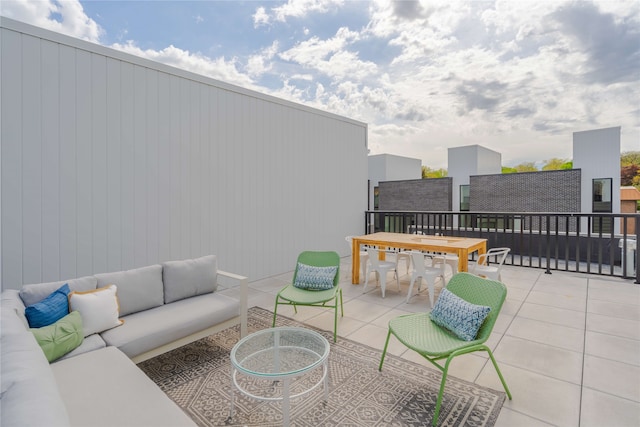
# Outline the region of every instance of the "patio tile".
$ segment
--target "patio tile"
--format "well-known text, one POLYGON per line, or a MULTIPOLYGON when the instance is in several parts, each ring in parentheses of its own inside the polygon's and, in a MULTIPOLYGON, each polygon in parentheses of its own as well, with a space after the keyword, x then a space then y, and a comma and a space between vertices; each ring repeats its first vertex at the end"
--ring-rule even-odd
POLYGON ((606 359, 590 355, 585 355, 583 386, 640 403, 640 367, 616 361, 606 359))
POLYGON ((518 317, 526 318, 530 319, 543 321, 559 325, 566 326, 578 329, 585 329, 585 313, 582 312, 543 305, 525 302, 518 313, 518 317))
POLYGON ((554 426, 551 424, 549 424, 537 419, 515 411, 511 409, 503 407, 497 420, 494 427, 545 427, 554 426))
POLYGON ((501 312, 494 325, 494 327, 493 332, 500 333, 504 333, 508 328, 511 324, 514 318, 514 316, 501 312))
POLYGON ((356 341, 374 348, 383 350, 386 339, 388 330, 371 324, 367 324, 346 336, 349 339, 356 341))
POLYGON ((613 336, 596 332, 587 331, 585 342, 585 353, 591 355, 618 361, 638 366, 640 366, 640 341, 632 339, 613 336))
POLYGON ((567 309, 584 312, 586 305, 586 296, 579 296, 568 294, 564 294, 556 292, 551 293, 549 292, 542 292, 533 290, 529 295, 527 299, 527 302, 567 309))
POLYGON ((391 310, 391 308, 386 306, 375 303, 371 303, 360 298, 349 301, 344 304, 344 308, 345 316, 353 317, 363 322, 368 323, 381 316, 391 310))
POLYGON ((629 320, 608 316, 601 315, 593 313, 587 313, 587 330, 597 332, 605 333, 611 335, 640 340, 640 321, 629 320))
POLYGON ((524 301, 511 300, 507 294, 507 298, 504 303, 500 314, 516 315, 522 306, 523 302, 524 301))
POLYGON ((611 284, 607 287, 600 287, 590 286, 589 295, 589 299, 605 301, 622 304, 633 304, 640 307, 640 292, 634 289, 630 289, 625 286, 621 286, 620 288, 612 286, 611 284))
POLYGON ((565 296, 568 297, 574 297, 582 300, 586 299, 587 293, 587 282, 584 278, 579 281, 565 282, 563 277, 560 281, 557 277, 552 281, 545 282, 543 281, 538 281, 532 290, 532 292, 540 292, 565 296))
POLYGON ((584 387, 582 394, 581 417, 581 427, 600 427, 605 426, 628 427, 637 427, 640 423, 640 403, 621 398, 584 387))
POLYGON ((399 316, 404 315, 411 314, 411 312, 396 308, 387 312, 370 322, 374 325, 387 329, 389 321, 399 316))
MULTIPOLYGON (((556 426, 570 427, 579 425, 581 386, 573 384, 520 368, 499 362, 499 367, 512 394, 513 400, 506 399, 503 407, 519 413, 556 426)), ((493 389, 502 391, 503 387, 492 364, 487 363, 483 369, 476 383, 493 389)))
POLYGON ((505 336, 498 345, 494 354, 500 365, 502 362, 536 372, 554 378, 580 385, 582 378, 582 364, 583 356, 581 352, 576 352, 508 336, 505 336))
POLYGON ((578 329, 552 324, 552 323, 524 318, 517 316, 512 323, 506 332, 506 335, 553 346, 577 352, 582 352, 584 347, 584 331, 578 329))
POLYGON ((606 301, 589 299, 587 306, 587 312, 636 321, 640 321, 640 310, 638 306, 633 304, 629 304, 615 303, 606 301))

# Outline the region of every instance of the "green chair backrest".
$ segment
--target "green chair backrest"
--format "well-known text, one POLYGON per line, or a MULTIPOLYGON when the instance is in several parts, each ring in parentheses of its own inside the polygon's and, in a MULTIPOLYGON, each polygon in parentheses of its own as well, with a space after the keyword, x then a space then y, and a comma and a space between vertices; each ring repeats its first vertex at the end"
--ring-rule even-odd
POLYGON ((340 263, 340 257, 335 251, 305 251, 300 253, 298 257, 294 273, 293 282, 296 280, 298 263, 319 267, 337 266, 338 268, 335 276, 333 285, 334 287, 338 285, 340 278, 340 273, 339 269, 340 263))
POLYGON ((447 284, 446 289, 463 299, 473 304, 487 306, 491 307, 491 311, 478 332, 476 339, 483 342, 488 340, 506 297, 507 293, 506 287, 503 283, 487 279, 467 273, 462 272, 454 275, 447 284))

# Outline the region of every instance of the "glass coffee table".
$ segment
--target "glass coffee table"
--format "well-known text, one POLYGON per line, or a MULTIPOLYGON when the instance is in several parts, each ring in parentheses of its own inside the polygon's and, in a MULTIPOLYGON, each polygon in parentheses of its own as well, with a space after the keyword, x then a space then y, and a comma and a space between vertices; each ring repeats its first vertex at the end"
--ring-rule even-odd
POLYGON ((324 399, 328 400, 328 358, 330 346, 328 341, 317 332, 307 329, 295 327, 278 327, 255 332, 241 339, 232 349, 230 358, 232 366, 232 384, 230 417, 234 416, 234 399, 235 389, 249 397, 266 401, 282 401, 283 425, 289 426, 290 399, 304 395, 324 384, 324 399), (319 368, 323 368, 319 378, 312 377, 310 381, 296 381, 295 394, 291 394, 292 380, 310 373, 319 368))

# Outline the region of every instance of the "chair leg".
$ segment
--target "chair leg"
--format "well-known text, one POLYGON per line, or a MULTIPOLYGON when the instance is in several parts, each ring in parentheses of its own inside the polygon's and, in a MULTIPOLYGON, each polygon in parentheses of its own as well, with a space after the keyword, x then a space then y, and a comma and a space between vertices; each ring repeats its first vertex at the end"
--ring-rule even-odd
POLYGON ((413 275, 411 279, 409 288, 407 296, 406 303, 409 303, 410 298, 411 298, 415 281, 417 277, 421 277, 413 275))
POLYGON ((387 271, 385 271, 380 273, 380 280, 379 280, 381 288, 382 294, 382 298, 385 298, 387 271))
POLYGON ((486 349, 488 353, 496 371, 502 384, 509 399, 510 400, 512 400, 512 396, 508 387, 501 372, 493 355, 491 351, 487 346, 486 349))
POLYGON ((275 327, 276 322, 277 310, 278 306, 278 302, 279 296, 276 296, 276 300, 274 309, 273 318, 272 327, 275 327))
POLYGON ((379 371, 381 371, 386 354, 390 338, 391 334, 391 330, 389 330, 387 336, 384 348, 382 354, 379 366, 379 371))
POLYGON ((450 355, 447 359, 446 363, 442 369, 442 377, 435 410, 433 419, 432 420, 432 426, 436 427, 442 402, 444 391, 445 386, 448 373, 449 364, 453 360, 453 356, 450 355))
POLYGON ((430 282, 425 276, 425 282, 426 280, 429 290, 429 295, 430 305, 433 310, 434 305, 435 279, 436 278, 431 278, 430 282))
POLYGON ((333 336, 334 340, 334 343, 337 342, 337 331, 338 311, 338 300, 339 296, 337 295, 336 295, 334 303, 334 332, 333 336))

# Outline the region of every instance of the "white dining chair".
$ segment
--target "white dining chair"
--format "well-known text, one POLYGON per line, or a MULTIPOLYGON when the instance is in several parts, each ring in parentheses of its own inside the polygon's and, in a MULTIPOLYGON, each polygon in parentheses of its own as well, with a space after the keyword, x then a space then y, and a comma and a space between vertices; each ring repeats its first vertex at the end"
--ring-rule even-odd
POLYGON ((366 248, 369 256, 369 268, 366 277, 363 292, 367 289, 369 278, 372 272, 375 272, 377 283, 380 285, 383 299, 385 296, 387 275, 392 270, 398 286, 398 290, 400 290, 399 280, 397 274, 397 262, 379 260, 379 250, 372 248, 366 248))
MULTIPOLYGON (((456 254, 439 254, 433 256, 433 266, 442 264, 451 268, 451 276, 455 275, 458 272, 459 258, 456 254)), ((445 286, 446 284, 446 275, 445 277, 445 286)))
POLYGON ((412 260, 413 269, 406 301, 407 304, 412 296, 414 284, 416 279, 420 278, 418 285, 418 292, 419 294, 423 278, 426 283, 427 283, 431 308, 434 307, 435 282, 438 277, 442 278, 443 286, 445 282, 444 273, 445 264, 441 262, 437 268, 432 262, 432 266, 427 266, 425 262, 426 258, 430 258, 430 256, 418 251, 411 251, 410 253, 412 260))
MULTIPOLYGON (((366 250, 360 250, 360 256, 359 254, 360 263, 360 267, 362 272, 362 276, 366 277, 367 276, 368 266, 368 260, 369 256, 366 250)), ((350 252, 352 249, 353 236, 349 235, 351 236, 346 236, 345 239, 349 246, 350 252)))
POLYGON ((482 276, 497 281, 501 281, 501 270, 507 256, 510 251, 510 248, 491 248, 486 253, 479 256, 476 264, 471 268, 469 272, 475 275, 482 276), (491 258, 495 259, 494 263, 490 264, 491 258))

